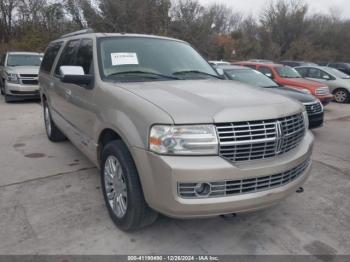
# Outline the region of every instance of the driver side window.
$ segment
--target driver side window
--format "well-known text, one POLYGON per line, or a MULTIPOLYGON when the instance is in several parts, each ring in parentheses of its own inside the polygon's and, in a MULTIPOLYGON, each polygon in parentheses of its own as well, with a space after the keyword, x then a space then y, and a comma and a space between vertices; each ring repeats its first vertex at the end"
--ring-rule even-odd
POLYGON ((313 78, 319 79, 330 80, 335 79, 332 76, 325 72, 319 69, 314 68, 310 68, 309 71, 308 77, 313 78))
POLYGON ((55 69, 55 73, 56 75, 60 75, 60 67, 63 66, 70 66, 74 65, 76 56, 76 52, 80 42, 79 38, 78 40, 72 40, 68 42, 64 48, 64 49, 58 62, 55 69))
POLYGON ((271 78, 275 77, 274 76, 272 70, 267 67, 261 67, 257 70, 259 71, 265 75, 271 78))
POLYGON ((308 77, 313 78, 319 79, 323 78, 321 76, 321 70, 314 68, 310 68, 309 71, 308 77))

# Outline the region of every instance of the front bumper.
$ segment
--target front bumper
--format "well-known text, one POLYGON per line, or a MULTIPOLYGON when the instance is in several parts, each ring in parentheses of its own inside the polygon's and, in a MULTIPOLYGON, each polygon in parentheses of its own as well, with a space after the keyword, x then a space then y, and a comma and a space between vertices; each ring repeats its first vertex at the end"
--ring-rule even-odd
POLYGON ((322 112, 322 113, 310 115, 308 115, 309 121, 309 128, 312 129, 317 128, 323 126, 324 120, 324 112, 322 112))
POLYGON ((175 156, 162 156, 137 148, 132 148, 131 151, 137 166, 146 201, 152 208, 168 216, 179 218, 206 217, 224 214, 253 211, 273 205, 279 202, 297 190, 305 181, 309 175, 311 168, 310 164, 299 177, 286 185, 263 191, 224 197, 187 199, 179 197, 178 192, 178 183, 186 183, 220 181, 243 179, 268 176, 285 172, 294 168, 310 159, 312 151, 313 141, 313 135, 308 131, 302 143, 302 144, 294 150, 274 159, 253 162, 235 165, 218 156, 195 156, 191 157, 175 156))
POLYGON ((10 83, 6 82, 6 88, 5 86, 6 93, 7 95, 19 97, 28 98, 40 98, 39 85, 27 85, 10 83))

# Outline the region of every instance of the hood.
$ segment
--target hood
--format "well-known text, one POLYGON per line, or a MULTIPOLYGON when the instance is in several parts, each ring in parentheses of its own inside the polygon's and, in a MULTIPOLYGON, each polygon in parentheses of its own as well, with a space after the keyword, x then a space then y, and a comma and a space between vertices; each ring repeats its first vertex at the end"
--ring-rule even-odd
POLYGON ((305 93, 296 89, 291 88, 287 87, 278 87, 274 88, 267 88, 264 90, 278 94, 283 95, 296 100, 302 103, 306 103, 315 102, 316 100, 316 98, 311 95, 305 93))
POLYGON ((8 67, 7 66, 6 71, 10 73, 25 74, 38 74, 39 72, 39 67, 37 66, 18 66, 14 67, 8 67))
POLYGON ((231 122, 270 119, 282 117, 297 113, 302 110, 302 106, 298 103, 283 96, 263 91, 258 88, 251 87, 244 84, 235 83, 231 81, 213 80, 181 80, 179 81, 170 81, 127 83, 121 83, 115 84, 130 92, 141 97, 167 112, 176 124, 207 123, 231 122))
POLYGON ((294 86, 298 87, 309 88, 311 87, 316 88, 328 86, 325 84, 314 81, 302 78, 283 78, 283 83, 286 85, 294 86))

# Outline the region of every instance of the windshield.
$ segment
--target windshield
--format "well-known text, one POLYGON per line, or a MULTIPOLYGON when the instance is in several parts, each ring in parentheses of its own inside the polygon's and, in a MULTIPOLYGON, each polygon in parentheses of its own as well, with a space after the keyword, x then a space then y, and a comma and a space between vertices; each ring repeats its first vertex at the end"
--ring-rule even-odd
POLYGON ((350 76, 334 68, 327 68, 327 71, 332 74, 339 78, 346 79, 350 79, 350 76))
POLYGON ((7 61, 7 66, 14 66, 12 67, 19 66, 40 66, 42 60, 42 56, 40 55, 28 55, 20 54, 22 55, 16 54, 11 54, 13 55, 9 55, 7 61))
POLYGON ((278 87, 278 85, 272 80, 268 77, 261 73, 257 71, 249 69, 227 69, 229 70, 225 70, 225 72, 229 79, 234 80, 236 80, 254 86, 267 88, 270 87, 278 87))
POLYGON ((100 38, 99 45, 100 72, 103 79, 115 81, 126 81, 130 82, 137 81, 177 80, 190 79, 198 79, 217 78, 219 77, 215 70, 202 58, 200 54, 189 45, 183 42, 165 39, 132 37, 116 37, 112 38, 100 38))
POLYGON ((300 74, 293 68, 288 66, 283 66, 285 67, 277 67, 276 70, 279 76, 283 78, 301 78, 300 74))

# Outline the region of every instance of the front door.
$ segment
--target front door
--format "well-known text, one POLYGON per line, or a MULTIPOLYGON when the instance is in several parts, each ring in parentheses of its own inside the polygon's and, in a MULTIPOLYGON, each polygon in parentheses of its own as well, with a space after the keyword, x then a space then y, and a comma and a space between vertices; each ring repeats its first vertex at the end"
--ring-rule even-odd
MULTIPOLYGON (((63 117, 71 127, 73 131, 74 140, 79 148, 87 154, 90 155, 93 148, 93 127, 95 123, 96 113, 94 100, 95 88, 93 88, 93 82, 88 86, 80 86, 82 85, 64 83, 60 82, 59 92, 62 99, 61 110, 63 117)), ((74 66, 80 66, 84 69, 84 73, 93 75, 94 70, 93 65, 93 39, 80 39, 78 44, 74 43, 76 49, 74 53, 68 51, 74 58, 66 62, 62 62, 59 66, 63 66, 67 65, 74 66)), ((60 81, 58 77, 56 81, 60 81)))

